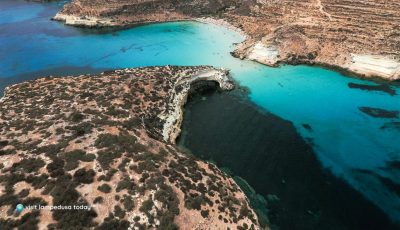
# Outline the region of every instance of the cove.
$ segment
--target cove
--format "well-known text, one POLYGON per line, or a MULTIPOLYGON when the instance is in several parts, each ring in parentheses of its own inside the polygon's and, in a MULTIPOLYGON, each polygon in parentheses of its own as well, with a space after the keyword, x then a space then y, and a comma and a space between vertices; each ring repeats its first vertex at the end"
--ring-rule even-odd
MULTIPOLYGON (((343 199, 368 199, 394 221, 400 222, 400 141, 399 118, 395 116, 388 117, 372 116, 362 111, 395 111, 400 111, 399 88, 394 84, 386 84, 347 77, 337 72, 317 67, 303 66, 282 66, 278 68, 272 68, 248 61, 233 58, 230 53, 234 48, 234 44, 244 40, 241 35, 219 26, 189 22, 154 24, 115 32, 90 31, 71 27, 49 20, 62 7, 62 2, 43 3, 3 0, 0 4, 0 87, 2 91, 7 85, 47 75, 63 75, 100 72, 109 69, 161 65, 211 65, 230 69, 232 76, 238 84, 248 90, 248 95, 239 105, 250 110, 254 106, 263 113, 272 114, 277 120, 289 122, 276 127, 276 132, 294 129, 300 139, 296 139, 299 146, 307 146, 315 158, 312 165, 318 164, 319 170, 313 169, 314 174, 320 174, 317 185, 324 180, 322 175, 326 173, 334 175, 340 187, 358 191, 358 198, 343 196, 343 199)), ((246 133, 247 139, 242 139, 241 151, 242 157, 250 157, 245 147, 255 139, 260 141, 253 143, 263 153, 268 153, 267 144, 261 138, 263 133, 246 133)), ((259 123, 249 119, 239 125, 254 130, 273 118, 267 116, 266 120, 259 117, 259 123)), ((243 177, 253 187, 257 189, 259 184, 267 184, 262 175, 258 175, 255 181, 243 177)), ((279 167, 271 167, 269 161, 257 167, 280 171, 279 167)), ((209 151, 220 148, 221 142, 209 147, 209 151)), ((232 164, 220 165, 229 168, 238 175, 232 164)), ((272 191, 257 191, 257 193, 274 195, 272 191)), ((192 131, 192 125, 184 129, 189 135, 192 131)), ((221 135, 231 128, 227 123, 221 135)), ((290 159, 280 158, 279 165, 290 159)), ((260 172, 247 166, 246 171, 260 172)), ((219 113, 228 116, 235 111, 219 113)), ((196 149, 191 149, 193 153, 197 155, 196 149)), ((201 110, 195 113, 206 114, 201 110)), ((310 177, 302 180, 315 180, 310 177)), ((215 131, 203 129, 208 133, 215 131)), ((238 162, 241 158, 236 155, 238 162)), ((313 190, 320 193, 324 191, 313 190)))
POLYGON ((291 122, 260 109, 255 105, 249 102, 244 92, 240 89, 232 92, 220 92, 210 89, 204 92, 192 95, 185 107, 183 130, 178 143, 183 148, 189 149, 198 157, 211 161, 231 175, 246 193, 250 199, 253 207, 264 220, 268 218, 269 222, 281 229, 395 229, 388 221, 384 214, 343 181, 335 177, 327 169, 322 169, 311 147, 300 136, 291 122))

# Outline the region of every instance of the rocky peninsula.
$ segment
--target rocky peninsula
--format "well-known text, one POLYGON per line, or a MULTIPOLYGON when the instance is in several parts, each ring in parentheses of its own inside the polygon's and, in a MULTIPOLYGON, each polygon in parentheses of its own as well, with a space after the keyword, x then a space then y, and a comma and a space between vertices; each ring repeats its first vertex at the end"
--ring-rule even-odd
POLYGON ((213 84, 224 90, 231 90, 233 86, 228 77, 228 71, 205 66, 195 67, 181 67, 167 66, 109 71, 101 74, 59 78, 47 77, 7 87, 5 95, 0 101, 0 226, 5 229, 42 229, 46 227, 50 229, 201 229, 260 229, 257 217, 250 207, 247 198, 235 182, 212 164, 204 162, 180 152, 174 144, 175 138, 179 133, 182 114, 182 107, 191 91, 213 84), (26 208, 21 213, 15 210, 16 204, 23 204, 26 208), (51 210, 37 207, 54 207, 51 210))
POLYGON ((352 72, 360 76, 383 78, 389 80, 400 79, 400 2, 393 0, 384 1, 364 0, 349 1, 341 0, 308 0, 304 1, 294 0, 277 1, 271 0, 250 0, 246 1, 232 0, 173 1, 145 0, 74 0, 53 18, 70 25, 96 27, 132 26, 147 23, 197 19, 201 17, 208 17, 223 20, 246 33, 246 40, 238 46, 233 53, 236 57, 254 60, 264 64, 274 66, 280 63, 299 64, 315 64, 336 67, 352 72))

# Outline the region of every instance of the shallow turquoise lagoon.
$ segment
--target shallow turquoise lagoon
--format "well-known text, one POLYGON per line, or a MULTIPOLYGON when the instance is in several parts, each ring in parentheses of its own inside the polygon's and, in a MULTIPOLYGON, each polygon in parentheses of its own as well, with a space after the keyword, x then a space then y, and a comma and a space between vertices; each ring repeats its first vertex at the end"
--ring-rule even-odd
MULTIPOLYGON (((293 123, 305 140, 311 144, 323 166, 330 169, 334 174, 346 181, 381 208, 392 218, 400 220, 400 137, 399 118, 388 118, 374 117, 360 111, 359 107, 369 107, 396 111, 400 111, 400 96, 378 91, 370 91, 349 88, 348 83, 375 85, 379 83, 346 77, 336 72, 317 67, 301 66, 282 66, 278 68, 271 68, 252 62, 235 59, 230 55, 235 43, 242 41, 241 35, 217 26, 191 22, 156 24, 107 33, 88 31, 70 27, 49 20, 62 6, 58 3, 29 3, 22 1, 1 0, 0 5, 0 81, 1 91, 7 85, 40 76, 99 72, 106 69, 161 65, 211 65, 230 69, 233 77, 241 86, 248 89, 250 99, 260 107, 293 123)), ((391 88, 400 93, 399 87, 390 84, 391 88)))

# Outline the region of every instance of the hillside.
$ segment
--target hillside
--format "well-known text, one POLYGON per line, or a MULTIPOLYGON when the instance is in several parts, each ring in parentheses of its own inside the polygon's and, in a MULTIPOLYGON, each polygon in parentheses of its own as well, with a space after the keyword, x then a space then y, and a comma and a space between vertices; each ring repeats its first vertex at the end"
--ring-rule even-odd
POLYGON ((259 229, 257 217, 251 209, 245 196, 236 183, 213 165, 182 153, 174 145, 175 138, 179 133, 183 106, 190 91, 216 85, 226 90, 233 89, 225 71, 208 67, 174 67, 168 66, 110 71, 94 76, 87 75, 61 78, 49 77, 31 81, 8 87, 0 105, 0 228, 41 229, 67 229, 95 228, 100 229, 179 229, 259 229), (21 214, 14 210, 17 204, 23 204, 26 208, 21 214), (56 207, 52 210, 38 210, 39 205, 56 207))
POLYGON ((171 0, 164 1, 158 0, 114 0, 110 1, 100 0, 75 0, 66 5, 63 11, 56 15, 54 19, 64 21, 69 25, 98 27, 109 26, 129 26, 152 22, 187 20, 202 17, 211 17, 217 19, 222 19, 243 30, 248 36, 246 41, 237 48, 234 55, 238 57, 251 59, 269 65, 275 65, 282 62, 294 64, 304 63, 325 65, 339 67, 366 77, 379 77, 391 80, 400 79, 400 2, 393 0, 382 1, 368 0, 358 0, 354 1, 342 0, 286 0, 282 1, 268 0, 248 0, 244 1, 230 0, 175 1, 171 0))

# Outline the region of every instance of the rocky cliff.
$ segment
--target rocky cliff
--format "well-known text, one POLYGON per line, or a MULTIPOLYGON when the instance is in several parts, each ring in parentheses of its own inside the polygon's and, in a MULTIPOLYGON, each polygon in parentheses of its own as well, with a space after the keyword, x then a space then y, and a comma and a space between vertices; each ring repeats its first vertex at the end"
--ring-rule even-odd
POLYGON ((400 79, 400 3, 395 0, 307 0, 303 1, 297 0, 248 0, 244 1, 232 0, 213 0, 179 1, 169 0, 165 1, 157 0, 74 0, 63 9, 54 19, 65 21, 68 24, 85 26, 125 26, 151 22, 183 20, 200 17, 222 18, 244 31, 249 35, 246 41, 240 45, 234 53, 238 57, 251 59, 269 65, 275 65, 281 62, 295 64, 302 63, 327 65, 340 67, 361 75, 369 77, 380 77, 391 80, 400 79))
POLYGON ((169 66, 111 71, 98 75, 58 78, 48 77, 8 87, 0 104, 0 229, 7 229, 89 229, 227 229, 259 229, 257 218, 251 209, 245 196, 235 182, 211 164, 200 161, 179 151, 173 143, 179 130, 183 104, 192 87, 206 81, 213 82, 226 91, 233 88, 226 71, 209 67, 174 67, 169 66), (23 204, 26 208, 21 213, 15 210, 16 204, 23 204))

